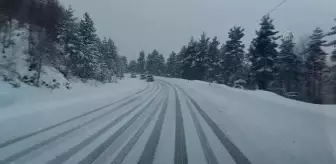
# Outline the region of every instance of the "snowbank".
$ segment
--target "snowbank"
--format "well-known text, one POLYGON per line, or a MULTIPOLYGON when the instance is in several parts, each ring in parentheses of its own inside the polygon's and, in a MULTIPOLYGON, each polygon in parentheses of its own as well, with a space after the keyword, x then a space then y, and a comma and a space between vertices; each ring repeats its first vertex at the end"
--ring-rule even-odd
POLYGON ((116 83, 107 84, 101 85, 93 85, 81 83, 72 83, 72 89, 70 90, 63 88, 57 90, 53 90, 46 88, 39 88, 33 87, 26 85, 22 85, 20 89, 16 89, 11 87, 7 84, 0 82, 0 120, 32 113, 43 110, 56 110, 60 108, 71 108, 71 106, 84 106, 86 104, 102 106, 112 102, 115 100, 125 97, 128 95, 135 93, 147 86, 145 82, 134 79, 126 78, 116 83))
POLYGON ((314 163, 327 164, 336 162, 336 105, 318 105, 306 103, 288 99, 269 92, 261 91, 249 91, 232 88, 223 85, 215 84, 199 81, 189 81, 178 79, 171 79, 161 78, 162 80, 170 82, 177 85, 186 90, 205 111, 220 127, 251 161, 253 163, 263 164, 272 163, 276 164, 293 163, 314 163))

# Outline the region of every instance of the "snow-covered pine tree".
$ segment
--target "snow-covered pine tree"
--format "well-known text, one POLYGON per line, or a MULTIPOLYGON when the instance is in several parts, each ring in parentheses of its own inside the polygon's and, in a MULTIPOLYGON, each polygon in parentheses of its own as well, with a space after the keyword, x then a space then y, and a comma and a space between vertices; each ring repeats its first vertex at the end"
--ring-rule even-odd
POLYGON ((186 54, 187 48, 186 46, 183 46, 178 54, 177 53, 176 60, 176 65, 177 65, 175 69, 176 77, 181 78, 183 78, 182 74, 183 70, 182 68, 183 56, 186 54))
POLYGON ((129 73, 133 73, 137 72, 137 64, 135 60, 131 60, 129 64, 128 65, 128 69, 127 69, 129 73))
POLYGON ((322 78, 323 72, 326 66, 325 64, 326 54, 322 49, 321 47, 325 42, 323 39, 324 34, 321 28, 316 28, 313 32, 313 33, 310 37, 310 42, 308 43, 307 56, 306 62, 305 64, 306 70, 305 74, 307 83, 307 88, 306 86, 307 92, 307 97, 310 102, 319 103, 323 102, 322 101, 322 78))
POLYGON ((157 64, 156 67, 157 67, 156 70, 156 72, 157 70, 156 75, 162 76, 165 75, 166 65, 164 56, 161 54, 160 55, 159 54, 155 60, 157 64))
POLYGON ((119 59, 117 48, 114 42, 111 38, 109 38, 106 43, 106 51, 105 62, 107 63, 110 75, 109 73, 108 78, 110 79, 113 77, 111 76, 116 76, 118 74, 118 70, 117 63, 119 59))
POLYGON ((121 66, 121 73, 123 77, 124 75, 123 74, 127 72, 128 64, 127 57, 125 56, 120 56, 121 66))
MULTIPOLYGON (((330 72, 330 85, 332 92, 333 99, 333 103, 336 103, 336 65, 333 65, 330 72)), ((336 40, 334 40, 330 42, 329 45, 334 47, 334 49, 332 53, 331 60, 332 62, 336 62, 336 40)), ((331 28, 331 32, 328 33, 328 35, 330 35, 335 36, 336 34, 336 25, 331 28)), ((335 21, 336 23, 336 18, 334 19, 335 21)))
POLYGON ((160 53, 156 50, 153 50, 153 52, 149 54, 148 55, 146 61, 146 71, 150 74, 156 75, 158 74, 157 65, 158 64, 157 61, 159 54, 160 53))
POLYGON ((207 58, 205 63, 207 64, 207 68, 206 72, 207 72, 206 76, 207 81, 211 82, 216 81, 217 81, 216 75, 219 73, 219 55, 220 51, 218 47, 220 45, 219 40, 218 42, 216 35, 211 41, 209 44, 208 54, 208 58, 207 58))
POLYGON ((184 46, 181 50, 180 54, 181 60, 180 66, 181 70, 181 77, 185 79, 192 80, 198 79, 197 78, 196 74, 198 74, 198 73, 195 68, 196 67, 192 67, 195 65, 194 57, 198 51, 197 50, 197 43, 192 36, 188 45, 189 46, 184 46))
POLYGON ((142 50, 139 54, 139 56, 137 60, 137 72, 140 73, 145 73, 146 63, 145 56, 145 52, 143 51, 142 50))
POLYGON ((273 24, 273 20, 267 15, 262 18, 260 25, 260 30, 256 32, 257 36, 252 42, 249 54, 249 58, 252 65, 250 70, 252 76, 257 84, 259 89, 263 90, 267 90, 270 82, 273 80, 276 73, 276 69, 275 64, 277 56, 277 52, 276 47, 277 47, 276 40, 279 38, 275 35, 279 32, 274 30, 276 29, 273 24))
POLYGON ((245 45, 242 43, 241 39, 243 38, 244 34, 244 29, 240 27, 236 27, 231 28, 228 34, 229 38, 229 39, 224 46, 222 50, 222 55, 221 70, 224 76, 224 77, 221 78, 224 79, 224 83, 230 86, 234 85, 235 81, 240 80, 244 80, 243 73, 243 66, 244 54, 245 54, 244 49, 245 45))
POLYGON ((177 56, 175 52, 172 52, 167 59, 167 67, 166 72, 169 77, 176 77, 177 60, 177 56))
POLYGON ((60 55, 64 58, 64 66, 66 67, 61 67, 59 70, 67 77, 70 73, 76 70, 77 65, 76 61, 78 58, 80 51, 81 42, 78 29, 79 25, 77 22, 77 18, 73 16, 74 11, 70 5, 69 7, 63 14, 62 19, 60 23, 57 28, 58 28, 58 41, 61 46, 62 46, 63 50, 60 55))
MULTIPOLYGON (((154 64, 154 59, 152 58, 154 58, 152 54, 154 53, 149 53, 146 58, 146 60, 145 71, 150 74, 153 74, 153 70, 154 66, 155 62, 154 64)), ((140 65, 138 60, 138 66, 140 65)))
POLYGON ((98 61, 98 66, 97 75, 96 79, 101 82, 111 82, 111 77, 110 77, 112 73, 111 72, 108 65, 106 58, 107 58, 107 51, 108 53, 107 46, 107 40, 105 37, 103 40, 99 40, 98 43, 99 56, 98 61))
POLYGON ((64 50, 64 54, 68 54, 70 53, 72 48, 73 48, 73 44, 71 42, 75 37, 76 39, 77 29, 78 26, 76 22, 78 18, 74 17, 74 11, 70 5, 65 11, 63 14, 62 19, 60 23, 57 27, 58 29, 58 37, 57 37, 61 45, 63 46, 64 50))
POLYGON ((201 36, 200 40, 198 41, 197 46, 196 48, 197 52, 194 56, 193 54, 192 57, 193 63, 191 67, 198 72, 195 74, 195 78, 199 80, 206 80, 207 78, 207 70, 210 69, 211 64, 211 59, 208 53, 209 47, 209 42, 210 38, 205 35, 207 34, 203 33, 201 36))
POLYGON ((276 63, 278 71, 278 74, 276 79, 279 80, 279 83, 285 92, 294 92, 292 91, 298 92, 300 87, 300 81, 299 81, 303 70, 302 69, 302 64, 300 59, 298 55, 294 53, 294 48, 295 44, 294 44, 292 39, 284 39, 280 40, 282 41, 281 45, 279 47, 280 50, 278 56, 277 63, 276 63))
MULTIPOLYGON (((328 46, 333 46, 334 48, 334 50, 333 50, 331 59, 335 62, 336 62, 336 40, 333 40, 331 41, 325 45, 328 46)), ((330 32, 326 34, 328 35, 326 36, 332 36, 336 35, 336 25, 332 27, 330 32)), ((336 18, 334 19, 335 21, 336 23, 336 18)))
POLYGON ((82 20, 80 21, 79 30, 78 28, 80 41, 79 48, 79 52, 76 56, 77 60, 71 60, 77 62, 75 71, 75 75, 76 75, 82 79, 82 80, 93 79, 97 73, 96 71, 96 67, 98 66, 97 62, 99 59, 98 38, 96 34, 95 35, 96 30, 94 26, 94 23, 88 13, 85 13, 82 20))

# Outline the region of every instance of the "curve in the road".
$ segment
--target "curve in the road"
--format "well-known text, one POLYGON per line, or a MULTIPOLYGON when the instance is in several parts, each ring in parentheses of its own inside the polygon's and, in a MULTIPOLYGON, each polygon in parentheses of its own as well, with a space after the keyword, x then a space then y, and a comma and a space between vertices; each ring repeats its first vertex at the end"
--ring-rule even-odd
POLYGON ((207 164, 218 164, 218 161, 210 145, 203 129, 201 126, 199 119, 197 117, 195 112, 193 111, 192 106, 188 100, 186 98, 186 103, 189 109, 189 111, 191 115, 193 122, 196 128, 196 131, 198 135, 203 151, 206 158, 207 164))
MULTIPOLYGON (((138 140, 154 117, 159 110, 159 107, 162 105, 157 105, 159 106, 155 109, 141 126, 131 139, 129 141, 121 150, 116 157, 112 162, 111 164, 121 164, 132 149, 138 140)), ((168 99, 168 95, 167 98, 162 102, 159 104, 166 103, 167 103, 168 99)), ((163 107, 160 113, 163 113, 165 110, 163 107)), ((149 164, 151 163, 146 163, 149 164)))
POLYGON ((164 120, 168 106, 169 96, 169 92, 168 95, 165 101, 162 109, 160 113, 157 121, 153 129, 147 142, 140 158, 138 162, 138 164, 152 164, 154 160, 155 154, 160 138, 162 128, 164 121, 164 120))
POLYGON ((149 87, 149 85, 147 85, 144 89, 134 94, 117 101, 101 107, 90 111, 77 116, 66 120, 53 125, 47 127, 36 131, 31 133, 14 138, 6 141, 2 143, 0 143, 0 149, 16 143, 23 140, 34 136, 47 131, 63 125, 65 124, 76 120, 91 114, 107 108, 108 107, 116 104, 131 98, 133 99, 131 99, 125 102, 119 106, 118 107, 126 105, 131 102, 135 101, 140 96, 136 96, 146 91, 149 87), (136 97, 134 97, 135 95, 136 97))
POLYGON ((163 91, 157 92, 152 99, 148 102, 147 102, 145 106, 139 111, 127 122, 112 135, 107 138, 109 139, 106 140, 97 147, 83 159, 78 163, 80 164, 90 164, 94 162, 110 145, 114 143, 114 141, 126 131, 139 117, 141 115, 142 115, 157 97, 155 96, 162 92, 163 91))
POLYGON ((219 127, 204 111, 190 95, 185 92, 182 88, 176 85, 175 86, 177 87, 184 93, 195 107, 196 109, 209 126, 215 134, 222 144, 228 151, 231 156, 237 164, 251 164, 251 162, 249 160, 239 149, 227 136, 219 127))

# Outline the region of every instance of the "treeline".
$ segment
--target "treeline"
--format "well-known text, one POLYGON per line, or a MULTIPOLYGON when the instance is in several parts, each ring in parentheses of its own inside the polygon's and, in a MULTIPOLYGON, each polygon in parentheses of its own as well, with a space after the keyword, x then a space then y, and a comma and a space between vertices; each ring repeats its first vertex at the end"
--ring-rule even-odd
MULTIPOLYGON (((250 89, 258 89, 271 91, 285 96, 291 93, 298 94, 297 99, 315 103, 336 102, 336 68, 326 66, 326 54, 321 47, 326 46, 330 46, 334 44, 324 42, 324 36, 336 35, 336 26, 331 28, 331 32, 325 33, 319 28, 315 29, 309 39, 301 41, 303 43, 295 44, 292 35, 281 37, 274 25, 272 19, 268 16, 264 16, 260 23, 260 29, 256 32, 256 36, 252 41, 246 53, 245 46, 242 42, 244 35, 244 29, 241 27, 233 27, 228 33, 228 39, 223 45, 218 41, 217 37, 209 38, 204 32, 198 40, 192 37, 187 45, 183 46, 179 53, 172 52, 165 63, 164 57, 155 50, 145 58, 145 53, 141 51, 137 61, 131 61, 129 65, 129 71, 141 73, 147 72, 156 75, 180 78, 191 80, 200 80, 225 84, 229 86, 250 89)), ((335 59, 336 54, 336 48, 333 53, 335 59)))
POLYGON ((13 31, 18 28, 26 28, 29 33, 28 40, 29 44, 27 52, 29 57, 28 61, 30 64, 29 71, 35 73, 30 77, 20 77, 24 82, 38 86, 41 84, 40 78, 42 69, 44 65, 52 66, 59 70, 66 78, 76 77, 84 81, 92 79, 104 82, 111 82, 115 80, 115 77, 122 77, 127 67, 127 58, 123 56, 119 56, 117 48, 115 44, 111 38, 99 38, 96 33, 94 22, 88 13, 85 13, 81 19, 74 16, 74 10, 70 7, 66 9, 56 0, 0 0, 0 29, 3 34, 1 40, 3 46, 1 51, 5 54, 7 49, 13 44, 12 36, 13 31), (14 25, 13 22, 18 22, 18 25, 14 25))

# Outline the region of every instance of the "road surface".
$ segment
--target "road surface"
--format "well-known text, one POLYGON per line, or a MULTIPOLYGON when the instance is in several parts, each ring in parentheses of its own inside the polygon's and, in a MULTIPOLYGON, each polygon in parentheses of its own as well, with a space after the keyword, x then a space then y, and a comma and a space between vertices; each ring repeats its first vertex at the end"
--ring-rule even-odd
MULTIPOLYGON (((237 144, 237 139, 234 139, 235 134, 228 134, 225 129, 219 117, 215 117, 207 112, 211 110, 200 105, 203 100, 197 99, 182 86, 163 80, 157 80, 152 83, 148 83, 147 87, 133 95, 126 97, 107 105, 101 106, 77 115, 72 116, 61 121, 46 125, 17 136, 4 135, 0 140, 0 164, 15 163, 46 164, 72 164, 76 163, 87 164, 184 164, 251 164, 259 158, 248 149, 245 143, 250 144, 247 140, 237 144)), ((321 163, 326 163, 335 160, 327 147, 328 154, 322 155, 321 163)), ((278 163, 269 161, 276 158, 261 157, 260 163, 278 163)), ((293 163, 299 163, 304 160, 292 159, 293 163)), ((258 153, 263 152, 260 147, 255 149, 258 153)), ((217 110, 215 106, 209 106, 213 111, 217 110)), ((204 101, 208 100, 205 96, 204 101)))

